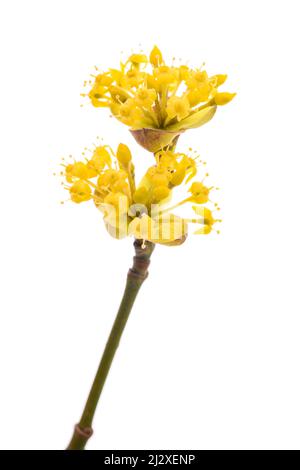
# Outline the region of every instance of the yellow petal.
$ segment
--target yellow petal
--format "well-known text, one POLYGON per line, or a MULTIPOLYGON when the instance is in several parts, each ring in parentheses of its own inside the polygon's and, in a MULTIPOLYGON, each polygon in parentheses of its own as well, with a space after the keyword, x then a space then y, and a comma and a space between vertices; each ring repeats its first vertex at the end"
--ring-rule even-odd
POLYGON ((216 79, 216 85, 217 87, 222 85, 227 79, 227 74, 218 74, 210 78, 215 79, 216 79))
POLYGON ((128 60, 133 63, 136 64, 147 63, 148 61, 148 59, 146 55, 142 54, 132 54, 129 58, 128 60))
POLYGON ((224 105, 230 102, 236 95, 236 93, 232 93, 225 92, 221 93, 217 93, 214 98, 214 101, 216 105, 224 105))
POLYGON ((194 232, 194 234, 199 235, 206 235, 210 233, 212 229, 212 226, 210 225, 204 225, 204 226, 194 232))

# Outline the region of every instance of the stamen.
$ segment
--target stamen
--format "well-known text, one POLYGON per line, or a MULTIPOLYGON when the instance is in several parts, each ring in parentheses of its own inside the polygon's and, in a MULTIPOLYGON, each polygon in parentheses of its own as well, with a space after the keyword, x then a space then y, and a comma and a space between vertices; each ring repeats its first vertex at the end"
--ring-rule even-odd
POLYGON ((98 191, 99 187, 89 180, 85 179, 82 181, 84 181, 94 188, 95 189, 97 189, 98 191))
POLYGON ((209 175, 209 173, 206 173, 204 177, 201 181, 202 184, 209 175))
POLYGON ((176 208, 177 208, 189 201, 190 201, 191 198, 189 197, 172 206, 168 208, 166 208, 161 211, 159 211, 159 214, 162 214, 170 211, 175 209, 176 208))

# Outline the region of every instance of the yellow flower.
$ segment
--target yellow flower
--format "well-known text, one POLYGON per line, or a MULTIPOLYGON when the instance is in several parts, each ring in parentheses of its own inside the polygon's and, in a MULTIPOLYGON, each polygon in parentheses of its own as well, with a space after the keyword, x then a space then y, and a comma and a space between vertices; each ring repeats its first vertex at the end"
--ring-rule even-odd
POLYGON ((163 85, 169 85, 178 81, 176 68, 164 65, 154 69, 153 74, 156 81, 160 86, 163 85))
POLYGON ((137 107, 136 108, 136 104, 134 100, 130 99, 125 102, 125 103, 120 105, 118 109, 118 116, 122 122, 132 127, 136 127, 142 120, 143 116, 143 114, 142 110, 137 107))
POLYGON ((136 68, 130 68, 122 77, 120 81, 120 85, 126 89, 129 89, 136 88, 141 84, 143 83, 144 79, 144 74, 140 72, 140 70, 136 68))
POLYGON ((128 61, 135 65, 138 65, 149 62, 148 61, 148 59, 146 55, 142 54, 133 54, 129 57, 128 61))
MULTIPOLYGON (((196 234, 208 234, 212 232, 213 227, 216 222, 221 222, 221 220, 219 219, 214 219, 212 212, 209 208, 196 206, 193 206, 193 209, 196 214, 202 217, 198 222, 204 224, 193 233, 196 234)), ((218 230, 217 233, 219 233, 218 230)))
POLYGON ((103 146, 99 146, 94 149, 93 154, 90 160, 88 161, 87 166, 92 170, 96 171, 96 173, 104 169, 105 167, 106 166, 111 167, 111 156, 108 150, 103 146))
POLYGON ((100 193, 100 195, 105 195, 113 193, 121 193, 130 198, 130 192, 128 180, 128 174, 126 171, 114 169, 108 169, 100 173, 97 180, 97 189, 100 193))
POLYGON ((86 164, 82 162, 76 162, 73 164, 71 164, 67 166, 66 171, 69 181, 70 183, 74 177, 75 178, 85 179, 89 177, 89 172, 88 168, 86 164))
POLYGON ((209 196, 210 188, 208 188, 201 182, 194 182, 191 186, 189 190, 192 194, 191 198, 190 196, 190 201, 200 204, 206 203, 209 199, 209 196))
POLYGON ((135 100, 136 104, 144 108, 151 108, 153 105, 157 97, 156 91, 153 89, 149 89, 145 87, 143 87, 138 90, 135 96, 135 100))
POLYGON ((198 88, 203 86, 203 84, 207 83, 208 79, 208 75, 206 71, 197 70, 195 71, 191 70, 186 80, 186 84, 189 89, 193 89, 198 88))
POLYGON ((199 88, 194 88, 188 91, 186 95, 189 103, 192 108, 202 102, 206 102, 210 97, 213 93, 211 89, 211 87, 209 83, 205 83, 198 87, 199 88))
POLYGON ((70 192, 70 196, 72 201, 76 203, 79 203, 90 200, 92 197, 92 192, 90 187, 89 184, 83 181, 79 180, 72 185, 69 190, 70 192))
POLYGON ((224 74, 208 75, 207 71, 202 68, 192 68, 185 65, 175 65, 174 60, 170 66, 165 61, 160 50, 155 46, 150 53, 149 58, 143 53, 132 54, 119 69, 111 69, 95 76, 91 88, 86 95, 95 107, 109 107, 113 115, 120 121, 131 128, 133 135, 142 146, 151 152, 160 150, 173 142, 183 131, 199 127, 208 122, 214 115, 218 106, 229 103, 236 94, 230 93, 220 93, 218 89, 225 81, 228 76, 224 74))
POLYGON ((185 97, 181 97, 181 98, 174 96, 168 100, 166 110, 167 114, 170 119, 177 118, 178 121, 180 121, 189 115, 190 109, 189 100, 185 97))
POLYGON ((91 158, 64 165, 66 182, 71 184, 65 186, 69 192, 71 201, 78 203, 93 200, 96 207, 101 211, 106 229, 111 236, 118 239, 131 235, 137 238, 167 245, 175 246, 184 242, 187 236, 189 224, 198 224, 198 228, 195 233, 209 234, 218 220, 213 218, 212 211, 205 205, 210 203, 210 191, 214 188, 205 186, 203 182, 206 176, 200 181, 193 182, 189 189, 189 194, 182 200, 172 205, 170 203, 178 186, 188 183, 197 174, 197 167, 203 163, 198 156, 167 150, 162 150, 155 155, 155 164, 150 166, 136 187, 135 177, 131 151, 125 144, 120 143, 115 153, 110 147, 105 145, 97 146, 93 149, 91 158), (192 207, 198 218, 188 218, 182 217, 172 212, 177 208, 191 203, 198 204, 192 207))

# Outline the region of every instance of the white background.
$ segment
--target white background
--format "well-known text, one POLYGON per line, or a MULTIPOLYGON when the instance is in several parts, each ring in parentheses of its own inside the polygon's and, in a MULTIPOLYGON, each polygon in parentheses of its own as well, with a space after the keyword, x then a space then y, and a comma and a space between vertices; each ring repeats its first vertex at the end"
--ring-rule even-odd
POLYGON ((120 140, 130 145, 140 170, 151 164, 151 155, 136 145, 125 126, 109 118, 107 112, 87 105, 80 109, 82 84, 95 65, 117 67, 122 49, 126 53, 139 49, 139 43, 147 53, 156 42, 167 57, 181 57, 198 67, 204 60, 210 73, 229 73, 227 90, 239 92, 233 103, 221 109, 208 125, 183 135, 178 148, 195 147, 207 161, 212 181, 223 188, 217 195, 222 209, 222 234, 208 237, 191 236, 181 248, 156 247, 150 275, 139 296, 108 379, 94 423, 95 432, 88 449, 300 449, 299 234, 299 16, 297 0, 273 1, 129 1, 124 2, 3 0, 0 9, 1 71, 0 75, 1 151, 1 241, 0 412, 1 449, 63 449, 80 414, 119 303, 132 254, 131 239, 117 242, 106 234, 100 215, 92 205, 58 204, 65 196, 53 174, 59 167, 61 155, 77 155, 99 135, 116 148, 120 140))

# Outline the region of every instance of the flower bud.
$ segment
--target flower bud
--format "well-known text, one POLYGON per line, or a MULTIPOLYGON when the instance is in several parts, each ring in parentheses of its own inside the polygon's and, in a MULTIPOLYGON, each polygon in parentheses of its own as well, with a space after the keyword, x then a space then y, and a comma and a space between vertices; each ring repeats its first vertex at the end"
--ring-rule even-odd
POLYGON ((119 162, 125 167, 127 167, 132 158, 131 152, 130 151, 128 147, 124 144, 120 143, 117 150, 116 156, 119 162))
POLYGON ((153 201, 155 202, 159 202, 165 199, 170 195, 171 191, 168 187, 164 186, 158 186, 154 188, 152 193, 153 201))
POLYGON ((135 192, 133 196, 133 201, 136 203, 142 204, 146 204, 147 203, 149 198, 149 194, 147 188, 143 186, 140 186, 135 192))
POLYGON ((162 54, 158 47, 156 46, 154 46, 149 56, 150 62, 154 67, 157 67, 163 63, 163 59, 162 54))

